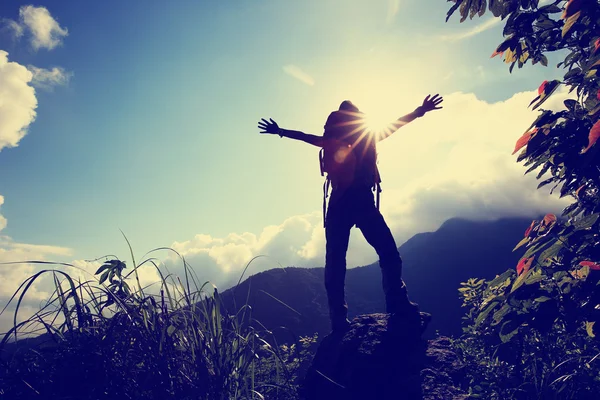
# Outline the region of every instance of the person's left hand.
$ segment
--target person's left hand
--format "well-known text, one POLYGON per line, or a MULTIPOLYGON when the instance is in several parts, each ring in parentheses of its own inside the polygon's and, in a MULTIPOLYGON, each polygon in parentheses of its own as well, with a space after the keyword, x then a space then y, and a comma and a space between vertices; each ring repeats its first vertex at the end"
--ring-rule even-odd
POLYGON ((262 118, 258 123, 258 128, 262 130, 260 133, 263 134, 277 134, 281 131, 278 125, 273 119, 269 118, 270 121, 265 120, 267 119, 262 118))
POLYGON ((435 94, 431 99, 429 94, 424 100, 422 105, 417 108, 417 111, 422 115, 430 111, 442 109, 444 107, 438 107, 443 101, 443 96, 442 98, 439 94, 435 94))

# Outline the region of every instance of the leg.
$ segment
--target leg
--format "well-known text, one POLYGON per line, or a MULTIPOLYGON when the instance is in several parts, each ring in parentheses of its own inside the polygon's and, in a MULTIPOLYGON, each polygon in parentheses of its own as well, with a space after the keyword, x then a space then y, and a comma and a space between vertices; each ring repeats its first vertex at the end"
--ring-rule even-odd
POLYGON ((344 288, 345 284, 346 264, 346 256, 349 240, 350 232, 352 225, 349 220, 348 216, 343 207, 338 204, 331 208, 331 203, 327 213, 325 229, 326 243, 325 284, 328 298, 328 302, 332 327, 334 331, 346 324, 347 314, 347 307, 344 288))
POLYGON ((361 230, 366 240, 377 252, 382 273, 382 280, 386 301, 386 309, 388 313, 398 313, 414 307, 409 303, 406 287, 401 278, 402 272, 402 261, 392 234, 383 217, 374 205, 369 204, 361 211, 357 225, 361 230))

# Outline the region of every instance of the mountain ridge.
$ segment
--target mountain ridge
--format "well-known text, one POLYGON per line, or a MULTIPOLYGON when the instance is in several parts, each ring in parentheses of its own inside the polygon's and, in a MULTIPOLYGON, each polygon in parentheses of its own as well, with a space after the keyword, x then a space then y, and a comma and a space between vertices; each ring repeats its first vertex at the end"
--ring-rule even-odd
MULTIPOLYGON (((515 266, 519 258, 519 253, 513 253, 512 250, 532 220, 528 218, 503 218, 491 221, 475 221, 453 217, 434 231, 417 234, 398 247, 403 261, 403 278, 407 284, 411 300, 419 303, 421 310, 434 314, 428 332, 429 338, 437 331, 444 335, 460 335, 462 311, 458 291, 461 282, 473 277, 490 279, 506 270, 515 266)), ((250 304, 253 309, 253 317, 270 330, 281 332, 280 326, 286 327, 283 331, 293 332, 297 335, 326 334, 329 330, 328 308, 323 281, 324 268, 309 268, 288 267, 265 271, 251 276, 236 287, 223 291, 223 297, 227 306, 233 309, 233 297, 238 304, 244 304, 250 289, 250 304)), ((348 269, 346 276, 346 294, 350 317, 358 315, 385 311, 384 299, 378 262, 367 265, 348 269)), ((279 337, 285 341, 286 333, 279 337)))

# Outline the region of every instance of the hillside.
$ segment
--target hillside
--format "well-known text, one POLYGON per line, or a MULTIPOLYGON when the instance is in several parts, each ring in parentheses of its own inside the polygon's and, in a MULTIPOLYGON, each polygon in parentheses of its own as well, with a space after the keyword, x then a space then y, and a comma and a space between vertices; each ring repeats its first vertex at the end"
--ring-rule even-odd
MULTIPOLYGON (((404 264, 403 276, 408 286, 411 299, 419 303, 422 310, 433 314, 433 319, 427 332, 430 337, 437 331, 444 335, 459 335, 461 331, 461 317, 463 313, 457 290, 461 282, 471 277, 491 278, 516 264, 520 255, 511 251, 532 220, 521 218, 508 218, 495 221, 470 221, 462 219, 452 219, 444 223, 437 231, 417 234, 399 248, 404 264)), ((298 335, 307 335, 316 332, 326 334, 329 330, 326 296, 323 284, 323 268, 312 269, 288 267, 283 269, 274 269, 251 276, 237 287, 224 292, 223 297, 229 308, 233 309, 233 294, 238 304, 244 304, 248 293, 253 312, 252 316, 270 330, 275 330, 282 339, 286 338, 285 330, 277 327, 284 326, 298 335), (272 298, 274 297, 287 304, 292 310, 272 298)), ((346 276, 347 299, 350 316, 384 311, 384 303, 378 262, 371 265, 349 269, 346 276)))

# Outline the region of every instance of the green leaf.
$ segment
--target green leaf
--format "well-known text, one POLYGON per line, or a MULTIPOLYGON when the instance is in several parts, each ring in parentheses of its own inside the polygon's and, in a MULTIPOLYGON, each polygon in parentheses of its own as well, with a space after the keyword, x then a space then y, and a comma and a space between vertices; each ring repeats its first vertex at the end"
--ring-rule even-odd
MULTIPOLYGON (((566 80, 572 77, 581 73, 581 69, 577 67, 572 69, 564 75, 564 79, 566 80)), ((570 100, 572 101, 576 103, 576 101, 574 100, 570 100)))
POLYGON ((491 288, 498 286, 503 283, 508 279, 509 279, 514 275, 514 271, 511 269, 506 271, 500 275, 496 276, 493 280, 488 283, 488 286, 491 288))
POLYGON ((504 304, 499 310, 494 313, 493 317, 493 321, 492 325, 496 325, 500 323, 505 316, 510 312, 512 308, 509 304, 504 304))
POLYGON ((167 328, 167 332, 168 336, 172 336, 176 329, 177 328, 173 325, 171 325, 167 328))
POLYGON ((525 238, 524 238, 513 248, 513 252, 529 242, 530 239, 527 237, 525 238))
POLYGON ((551 300, 551 298, 547 296, 541 296, 534 299, 535 302, 542 303, 551 300))
POLYGON ((103 271, 111 267, 111 265, 106 263, 105 262, 94 274, 94 275, 98 275, 99 274, 103 271))
POLYGON ((581 11, 578 11, 578 12, 572 15, 566 20, 562 30, 562 37, 564 38, 566 34, 570 31, 572 27, 579 18, 581 15, 581 11))
POLYGON ((533 269, 531 269, 526 272, 527 273, 522 273, 515 281, 511 290, 511 293, 515 292, 518 289, 524 284, 526 279, 533 271, 533 269))
POLYGON ((551 242, 552 241, 548 240, 544 242, 540 241, 532 246, 527 251, 523 256, 523 258, 527 258, 530 257, 544 248, 550 246, 551 242))
POLYGON ((585 324, 585 328, 588 335, 589 336, 593 338, 595 337, 595 335, 593 331, 593 328, 595 324, 595 321, 586 321, 585 324))
POLYGON ((457 0, 453 6, 450 9, 447 14, 446 19, 446 21, 447 23, 449 19, 454 12, 460 7, 463 0, 457 0))
POLYGON ((597 221, 600 217, 600 213, 595 213, 580 219, 576 221, 573 225, 579 230, 587 229, 593 226, 597 221))
POLYGON ((516 320, 511 320, 503 323, 501 327, 499 336, 502 342, 505 343, 509 342, 519 331, 521 325, 520 321, 516 320))
POLYGON ((554 181, 554 176, 543 181, 539 184, 538 183, 537 189, 539 189, 543 187, 554 181))
POLYGON ((544 6, 539 9, 540 12, 545 13, 557 13, 562 11, 562 9, 556 5, 554 4, 549 4, 551 5, 544 6))
POLYGON ((494 302, 490 304, 480 313, 475 321, 475 325, 478 326, 483 322, 484 322, 493 309, 495 309, 499 303, 498 302, 494 302))
POLYGON ((461 23, 465 21, 467 18, 469 14, 473 0, 464 0, 460 8, 461 19, 460 20, 461 23))
POLYGON ((533 270, 535 271, 530 274, 529 273, 527 278, 526 278, 524 283, 527 285, 531 285, 541 281, 545 278, 544 277, 543 272, 538 269, 539 270, 533 270))
POLYGON ((552 165, 550 162, 546 162, 546 163, 542 169, 539 172, 536 178, 539 179, 549 170, 552 165))
POLYGON ((588 115, 590 115, 590 116, 595 114, 599 112, 600 112, 600 103, 598 103, 598 105, 596 107, 589 111, 588 115))
POLYGON ((557 256, 562 248, 564 247, 564 245, 562 241, 558 240, 552 246, 545 250, 541 253, 538 260, 541 262, 545 262, 548 259, 557 256))
POLYGON ((110 270, 106 270, 101 276, 99 280, 100 285, 101 284, 107 280, 110 270))
MULTIPOLYGON (((576 100, 570 99, 568 99, 564 101, 564 104, 567 109, 572 112, 575 110, 577 104, 578 104, 576 100)), ((566 76, 565 77, 566 79, 566 76)))

